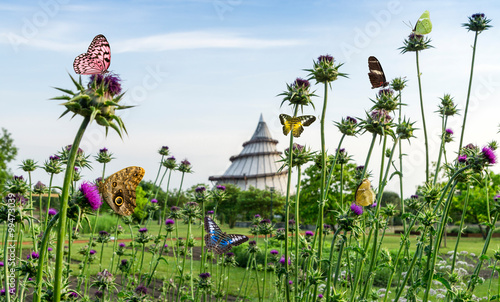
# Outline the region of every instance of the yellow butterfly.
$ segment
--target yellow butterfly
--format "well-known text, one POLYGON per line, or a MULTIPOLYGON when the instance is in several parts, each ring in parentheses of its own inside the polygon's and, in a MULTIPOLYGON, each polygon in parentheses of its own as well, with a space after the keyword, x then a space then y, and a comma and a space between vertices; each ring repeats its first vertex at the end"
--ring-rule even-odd
POLYGON ((283 126, 283 132, 286 137, 291 130, 293 137, 299 137, 304 130, 303 126, 308 126, 312 124, 316 119, 316 117, 311 115, 300 116, 296 117, 292 117, 286 114, 279 114, 280 121, 283 126))
POLYGON ((367 206, 372 205, 376 197, 376 196, 374 192, 371 188, 371 184, 369 180, 368 179, 364 179, 358 187, 355 194, 355 203, 358 205, 363 206, 367 206))

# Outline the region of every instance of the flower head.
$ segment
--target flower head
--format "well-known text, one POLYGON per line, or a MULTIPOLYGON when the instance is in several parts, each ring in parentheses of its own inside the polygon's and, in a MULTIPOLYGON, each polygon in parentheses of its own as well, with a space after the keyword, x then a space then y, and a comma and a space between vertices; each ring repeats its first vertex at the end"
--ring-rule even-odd
POLYGON ((211 277, 210 273, 208 272, 204 273, 199 274, 199 276, 201 279, 205 279, 205 280, 209 278, 210 277, 211 277))
POLYGON ((184 159, 181 163, 177 169, 181 172, 186 173, 192 173, 192 167, 190 162, 186 159, 184 159))
POLYGON ((143 285, 140 285, 136 287, 135 292, 140 295, 146 295, 147 293, 147 287, 143 285))
POLYGON ((152 198, 151 203, 155 204, 159 202, 158 201, 157 199, 153 199, 152 198))
POLYGON ((39 259, 39 254, 35 252, 32 252, 31 254, 31 258, 34 259, 39 259))
POLYGON ((305 234, 305 236, 310 237, 314 236, 314 232, 310 231, 306 231, 305 234))
POLYGON ((126 246, 125 243, 121 242, 120 244, 119 242, 119 247, 124 248, 126 246))
POLYGON ((53 208, 50 208, 48 211, 48 215, 53 216, 57 214, 57 210, 53 208))
POLYGON ((333 57, 327 54, 328 55, 322 55, 318 57, 317 61, 313 62, 313 68, 306 70, 310 72, 310 76, 315 79, 319 83, 330 83, 338 79, 339 76, 346 77, 346 74, 341 73, 337 70, 344 64, 335 65, 335 61, 333 57))
POLYGON ((359 205, 355 204, 357 203, 352 203, 350 208, 351 210, 354 214, 359 216, 360 215, 363 213, 363 207, 359 205))
POLYGON ((217 190, 221 191, 225 191, 226 189, 227 188, 223 185, 218 185, 216 186, 217 190))
POLYGON ((90 249, 89 254, 92 255, 96 254, 96 251, 95 250, 91 250, 90 249))
POLYGON ((408 38, 404 40, 403 45, 404 43, 403 47, 398 48, 401 49, 401 53, 421 51, 432 47, 434 46, 430 45, 431 40, 429 38, 422 36, 424 35, 419 35, 412 32, 408 37, 408 38))
POLYGON ((206 212, 208 213, 206 214, 210 215, 214 214, 214 211, 212 210, 210 210, 206 212))
POLYGON ((485 30, 486 30, 491 27, 491 25, 487 25, 492 21, 489 19, 487 19, 484 13, 476 13, 469 17, 468 18, 468 22, 461 25, 468 29, 468 31, 474 31, 480 33, 485 30))
POLYGON ((89 84, 89 88, 95 85, 94 87, 97 87, 103 85, 105 90, 112 96, 114 96, 120 94, 122 89, 121 86, 121 80, 118 75, 109 74, 105 75, 99 74, 95 75, 91 75, 89 84))
POLYGON ((271 256, 272 255, 276 255, 280 253, 276 250, 274 249, 270 251, 271 256))
POLYGON ((167 160, 162 161, 162 165, 166 167, 168 169, 172 170, 176 168, 177 167, 176 160, 174 156, 171 156, 166 159, 167 160))
POLYGON ((492 165, 496 163, 496 156, 493 149, 492 148, 485 146, 487 147, 483 147, 482 152, 482 154, 487 163, 487 164, 492 165))
POLYGON ((144 233, 148 231, 148 229, 144 227, 145 228, 141 228, 137 231, 140 233, 144 233))
POLYGON ((287 101, 292 105, 299 105, 304 106, 310 103, 312 104, 311 97, 315 95, 309 91, 310 85, 309 81, 301 78, 297 78, 292 84, 287 84, 287 90, 279 95, 285 96, 281 104, 282 105, 287 101))
POLYGON ((44 193, 46 186, 40 181, 39 181, 34 185, 33 189, 35 193, 40 194, 44 193))
POLYGON ((98 190, 97 186, 91 183, 87 182, 83 182, 80 187, 80 191, 83 195, 84 196, 88 206, 90 206, 91 209, 95 211, 102 205, 101 197, 98 190))
POLYGON ((165 156, 169 155, 169 147, 167 146, 163 146, 159 149, 158 153, 163 156, 165 156))

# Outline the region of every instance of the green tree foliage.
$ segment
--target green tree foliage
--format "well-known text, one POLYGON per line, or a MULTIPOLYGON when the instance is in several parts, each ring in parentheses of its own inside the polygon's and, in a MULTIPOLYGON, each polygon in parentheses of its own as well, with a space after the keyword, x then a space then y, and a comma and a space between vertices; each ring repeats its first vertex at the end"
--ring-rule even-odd
POLYGON ((138 186, 136 190, 136 206, 135 210, 133 214, 134 218, 138 221, 140 221, 145 218, 146 218, 147 214, 145 208, 148 204, 150 202, 148 198, 146 197, 146 193, 141 186, 138 186))
MULTIPOLYGON (((231 184, 225 184, 226 190, 225 189, 227 199, 222 202, 222 203, 217 205, 217 214, 219 218, 222 223, 228 223, 231 229, 233 228, 238 216, 239 212, 239 208, 237 202, 238 196, 242 190, 238 186, 231 184)), ((206 210, 215 210, 215 203, 211 201, 207 205, 206 210)))
POLYGON ((15 159, 18 151, 14 144, 14 140, 11 138, 11 134, 4 128, 2 128, 2 134, 0 138, 0 188, 3 188, 4 184, 5 184, 6 180, 12 177, 12 172, 7 167, 7 163, 15 159))
MULTIPOLYGON (((241 191, 237 199, 237 204, 239 212, 242 216, 242 220, 248 221, 253 219, 256 214, 258 214, 263 218, 270 218, 271 208, 271 194, 270 190, 262 190, 251 187, 246 191, 241 191)), ((273 201, 273 215, 277 213, 283 213, 283 207, 285 203, 285 199, 282 195, 275 191, 272 195, 273 201)))
POLYGON ((465 214, 464 220, 466 224, 479 224, 481 232, 485 238, 486 234, 486 229, 481 224, 488 221, 488 211, 487 202, 492 202, 494 198, 500 191, 500 175, 490 172, 489 177, 489 187, 487 192, 485 185, 488 178, 478 181, 474 181, 467 183, 458 183, 450 214, 454 224, 459 224, 463 212, 463 208, 467 192, 467 186, 470 186, 469 197, 465 214))
MULTIPOLYGON (((318 159, 316 163, 308 167, 304 170, 302 184, 299 206, 301 215, 300 219, 300 223, 305 224, 312 224, 316 223, 318 208, 318 202, 320 198, 320 191, 321 167, 318 159)), ((341 200, 340 192, 341 184, 340 178, 341 164, 335 166, 329 191, 327 198, 327 202, 325 206, 325 223, 333 223, 331 212, 339 209, 341 200)), ((359 184, 355 177, 355 171, 356 165, 351 163, 343 164, 343 175, 344 185, 343 189, 344 197, 344 204, 351 204, 353 201, 354 192, 359 184)), ((329 156, 327 160, 328 171, 330 169, 333 156, 329 156)))

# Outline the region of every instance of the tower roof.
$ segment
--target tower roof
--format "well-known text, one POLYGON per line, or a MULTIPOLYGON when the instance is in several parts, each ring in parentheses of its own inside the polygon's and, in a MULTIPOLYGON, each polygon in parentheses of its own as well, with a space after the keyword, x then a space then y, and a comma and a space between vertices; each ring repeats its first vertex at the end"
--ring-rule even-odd
POLYGON ((261 113, 257 127, 250 140, 243 143, 243 149, 239 155, 231 156, 230 160, 232 163, 223 175, 208 177, 212 181, 217 181, 218 184, 227 183, 234 183, 246 190, 250 185, 260 189, 268 187, 273 187, 278 191, 284 191, 286 187, 286 180, 287 170, 278 171, 281 165, 278 161, 282 152, 278 151, 276 147, 278 141, 272 138, 271 134, 261 113))

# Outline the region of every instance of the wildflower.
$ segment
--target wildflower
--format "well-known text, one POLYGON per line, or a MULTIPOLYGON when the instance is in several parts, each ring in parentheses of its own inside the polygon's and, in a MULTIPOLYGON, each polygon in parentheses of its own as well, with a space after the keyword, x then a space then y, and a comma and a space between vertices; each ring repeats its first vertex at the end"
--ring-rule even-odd
POLYGON ((48 211, 48 215, 53 216, 57 214, 57 210, 53 208, 50 208, 48 211))
POLYGON ((387 89, 381 89, 378 93, 375 101, 371 100, 376 104, 372 107, 372 110, 377 109, 383 109, 388 111, 389 112, 393 111, 398 108, 399 104, 397 97, 397 95, 394 95, 394 91, 391 89, 385 88, 387 89))
POLYGON ((363 207, 358 205, 354 203, 352 203, 350 208, 351 210, 354 214, 359 216, 360 215, 363 213, 363 207))
POLYGON ((466 163, 467 161, 467 155, 460 155, 459 157, 458 155, 457 161, 460 163, 466 163))
POLYGON ((75 292, 73 291, 69 293, 70 298, 74 299, 78 298, 78 294, 75 292))
POLYGON ((431 42, 430 38, 424 37, 423 35, 419 35, 412 32, 408 37, 408 38, 403 41, 404 46, 399 48, 401 51, 401 53, 421 51, 433 47, 430 43, 431 42))
POLYGON ((306 231, 305 234, 305 236, 310 237, 314 236, 314 233, 311 231, 306 231))
POLYGON ((96 254, 96 251, 95 250, 91 250, 90 249, 89 254, 92 255, 96 254))
POLYGON ((206 191, 206 188, 202 186, 198 187, 194 190, 196 191, 194 192, 201 193, 206 191))
POLYGON ((212 276, 210 274, 209 272, 205 272, 207 273, 203 273, 199 274, 199 277, 202 279, 207 279, 212 276))
POLYGON ((144 227, 145 228, 141 228, 137 231, 139 231, 139 233, 144 233, 148 231, 148 229, 144 227))
POLYGON ((317 61, 313 62, 313 69, 305 70, 310 72, 310 76, 315 79, 319 83, 329 83, 336 80, 339 76, 346 77, 346 74, 338 72, 338 69, 344 64, 335 65, 334 63, 335 61, 333 57, 329 55, 322 55, 318 57, 317 61))
POLYGON ((461 25, 468 29, 468 31, 474 31, 478 33, 480 33, 485 30, 486 30, 492 26, 487 24, 491 22, 491 19, 487 19, 484 13, 478 13, 474 14, 470 17, 468 17, 468 22, 461 25))
POLYGON ((366 131, 377 134, 383 136, 386 132, 390 131, 392 118, 389 114, 389 112, 383 109, 377 109, 368 114, 367 115, 367 119, 364 122, 364 127, 366 131))
POLYGON ((482 154, 487 163, 487 164, 492 165, 496 163, 496 156, 493 150, 489 147, 483 147, 482 152, 482 154))
MULTIPOLYGON (((282 256, 279 261, 281 263, 279 264, 285 265, 285 258, 286 257, 282 256)), ((291 260, 289 256, 288 260, 288 264, 291 265, 291 260)))
POLYGON ((107 92, 112 96, 114 96, 120 94, 122 89, 119 76, 110 74, 106 75, 98 74, 94 74, 96 75, 91 75, 89 84, 89 88, 93 87, 102 86, 106 87, 107 92))
POLYGON ((33 189, 34 193, 39 194, 43 194, 45 192, 46 186, 40 181, 39 181, 34 185, 33 189))
MULTIPOLYGON (((292 150, 292 167, 301 166, 307 163, 312 160, 314 152, 311 152, 310 148, 305 148, 305 146, 295 143, 293 143, 292 150)), ((284 156, 280 161, 286 163, 284 164, 288 163, 289 155, 290 157, 290 151, 287 147, 284 151, 284 156)), ((282 169, 285 165, 283 165, 282 169)))
POLYGON ((274 249, 270 251, 270 254, 273 255, 277 255, 279 252, 276 250, 274 249))
POLYGON ((206 189, 204 186, 200 186, 195 189, 195 193, 194 196, 196 201, 202 203, 206 200, 207 196, 206 193, 206 189))
POLYGON ((167 146, 163 146, 159 149, 158 153, 163 156, 168 156, 169 154, 169 147, 167 146))
POLYGON ((225 191, 226 189, 226 187, 222 185, 218 185, 216 186, 217 190, 221 191, 225 191))
POLYGON ((53 248, 49 247, 48 248, 47 250, 50 252, 53 251, 53 248))
POLYGON ((34 259, 39 259, 39 254, 35 252, 32 252, 31 254, 31 258, 34 259))
POLYGON ((410 198, 413 199, 418 199, 419 197, 419 195, 414 194, 413 196, 412 194, 410 198))
POLYGON ((259 219, 261 218, 260 214, 256 214, 255 213, 254 218, 259 219))
POLYGON ((310 85, 309 81, 299 78, 298 78, 291 84, 287 84, 287 90, 279 95, 285 96, 281 104, 287 101, 292 105, 301 106, 312 104, 311 97, 315 95, 309 91, 310 85))
POLYGON ((95 293, 95 297, 101 299, 103 296, 103 292, 99 290, 98 289, 95 293))
POLYGON ((210 210, 208 211, 207 212, 208 215, 213 215, 214 213, 214 211, 212 210, 210 210))
POLYGON ((358 127, 358 123, 356 119, 352 117, 348 116, 344 119, 343 117, 340 123, 336 122, 334 123, 342 134, 344 134, 348 136, 355 136, 359 131, 358 127))
POLYGON ((345 148, 342 148, 337 150, 337 163, 340 164, 347 164, 351 158, 345 150, 345 148))
POLYGON ((119 247, 121 248, 125 248, 126 244, 125 246, 125 243, 121 242, 120 244, 119 242, 119 247))
POLYGON ((167 160, 162 161, 162 165, 168 169, 172 170, 176 168, 177 164, 176 165, 176 160, 174 156, 172 156, 166 159, 167 160))
POLYGON ((31 159, 25 159, 27 160, 23 160, 21 165, 18 166, 24 171, 27 172, 31 172, 35 171, 38 167, 36 164, 38 163, 31 159))
POLYGON ((159 202, 158 201, 157 199, 153 199, 152 198, 151 203, 155 204, 159 202))
POLYGON ((171 225, 175 224, 175 221, 172 219, 166 219, 165 224, 167 225, 171 225))
POLYGON ((327 224, 324 224, 323 227, 323 233, 325 236, 330 234, 332 230, 332 229, 331 225, 327 224))
POLYGON ((406 86, 407 80, 404 78, 398 77, 400 78, 397 78, 393 79, 390 85, 395 91, 402 91, 406 86))
POLYGON ((181 163, 177 169, 181 172, 184 173, 192 173, 192 169, 191 164, 186 158, 185 160, 181 161, 181 163))
POLYGON ((412 123, 405 118, 397 125, 396 130, 396 132, 398 135, 400 139, 406 139, 408 140, 413 137, 413 131, 416 129, 412 126, 416 123, 414 122, 412 123))
POLYGON ((454 134, 453 130, 448 128, 446 130, 445 128, 444 137, 444 141, 447 143, 451 142, 452 141, 453 141, 452 135, 454 134))
POLYGON ((100 163, 106 163, 110 162, 113 158, 112 159, 112 154, 108 152, 108 149, 104 147, 105 148, 100 149, 98 154, 99 155, 95 156, 96 161, 100 163))
POLYGON ((90 206, 91 209, 95 211, 102 205, 101 196, 100 196, 98 188, 94 184, 87 182, 83 182, 80 187, 80 191, 83 195, 84 196, 88 206, 90 206))
POLYGON ((135 292, 140 295, 146 295, 147 293, 147 287, 144 286, 144 285, 140 285, 135 288, 135 292))
POLYGON ((446 94, 441 99, 440 97, 441 103, 439 106, 439 110, 436 112, 439 112, 441 116, 452 116, 456 114, 458 110, 456 105, 454 104, 453 97, 450 96, 452 95, 446 94))

